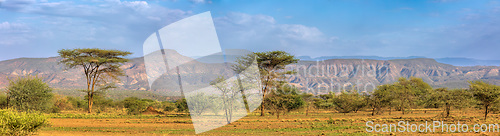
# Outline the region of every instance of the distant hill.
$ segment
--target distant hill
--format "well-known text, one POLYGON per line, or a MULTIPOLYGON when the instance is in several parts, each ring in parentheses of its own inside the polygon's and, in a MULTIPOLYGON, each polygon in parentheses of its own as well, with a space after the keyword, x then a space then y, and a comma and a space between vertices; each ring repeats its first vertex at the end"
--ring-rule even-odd
POLYGON ((463 88, 468 87, 468 81, 477 80, 483 80, 495 84, 500 85, 499 66, 455 66, 437 62, 435 59, 421 58, 415 59, 376 60, 364 59, 333 59, 321 61, 302 61, 289 67, 289 69, 294 69, 298 74, 289 77, 289 81, 303 89, 320 87, 318 88, 327 89, 323 86, 331 87, 333 82, 342 85, 351 83, 359 86, 363 86, 370 83, 376 86, 383 84, 392 83, 396 81, 401 77, 419 77, 434 87, 463 88), (318 73, 316 69, 320 70, 318 73))
MULTIPOLYGON (((500 60, 483 60, 467 58, 451 58, 447 57, 449 58, 435 58, 436 62, 448 64, 456 66, 500 66, 500 60)), ((369 56, 324 56, 313 58, 312 58, 308 56, 299 56, 298 58, 302 60, 309 61, 319 61, 333 59, 362 59, 383 60, 403 59, 407 59, 426 58, 426 57, 419 56, 399 57, 389 57, 369 56)))
MULTIPOLYGON (((319 66, 328 66, 329 73, 319 76, 307 77, 304 73, 304 69, 313 69, 308 73, 315 73, 315 67, 319 63, 315 61, 309 61, 303 57, 298 57, 304 59, 297 63, 287 68, 299 68, 297 75, 289 77, 288 81, 302 88, 313 87, 323 84, 329 84, 333 81, 337 83, 342 83, 370 82, 377 85, 395 82, 400 77, 408 77, 412 76, 419 77, 430 84, 435 87, 463 88, 468 86, 467 81, 481 79, 499 85, 500 83, 499 66, 455 66, 448 64, 441 63, 433 59, 413 57, 405 58, 397 58, 389 60, 377 60, 376 57, 359 59, 359 57, 351 60, 348 56, 341 59, 328 59, 326 56, 319 66), (363 76, 363 67, 360 66, 366 66, 375 68, 376 75, 372 76, 363 76), (343 73, 341 69, 346 69, 343 73)), ((22 58, 3 61, 0 61, 0 88, 4 88, 8 83, 8 78, 14 79, 18 76, 29 74, 36 75, 40 77, 52 87, 57 88, 61 94, 61 90, 73 90, 86 88, 85 83, 85 78, 80 68, 65 70, 64 66, 57 62, 61 59, 55 56, 50 58, 22 58)), ((177 96, 180 94, 167 94, 168 90, 175 88, 176 83, 167 78, 160 79, 150 89, 145 71, 144 59, 142 57, 133 59, 121 67, 127 76, 121 77, 121 81, 115 84, 119 87, 115 90, 123 90, 124 95, 117 97, 118 93, 113 93, 113 98, 119 99, 128 96, 127 94, 148 95, 147 98, 167 99, 166 96, 177 96)), ((183 75, 183 79, 189 83, 206 82, 205 79, 210 79, 221 74, 225 74, 223 70, 227 70, 227 65, 219 64, 200 64, 194 60, 192 63, 197 65, 187 65, 188 69, 181 69, 180 73, 183 75)), ((166 51, 169 57, 176 57, 180 61, 188 61, 192 59, 173 52, 166 51)))

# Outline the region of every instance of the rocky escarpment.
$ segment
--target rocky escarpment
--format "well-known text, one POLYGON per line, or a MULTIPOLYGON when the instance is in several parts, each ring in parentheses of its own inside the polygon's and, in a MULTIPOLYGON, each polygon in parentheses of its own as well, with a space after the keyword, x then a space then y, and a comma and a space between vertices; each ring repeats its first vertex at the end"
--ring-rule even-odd
MULTIPOLYGON (((412 59, 390 60, 372 60, 350 59, 334 59, 317 62, 315 61, 300 61, 299 63, 288 66, 287 68, 295 70, 297 74, 287 77, 288 81, 304 89, 313 88, 332 89, 331 85, 340 87, 352 85, 369 88, 378 85, 395 82, 401 77, 418 77, 435 87, 439 87, 460 88, 468 86, 467 81, 476 80, 484 80, 496 84, 500 83, 499 66, 476 66, 462 67, 439 63, 432 59, 412 59)), ((52 87, 57 88, 69 88, 78 89, 85 88, 85 78, 81 69, 66 69, 62 64, 58 64, 59 58, 53 57, 51 58, 23 58, 4 61, 0 61, 0 87, 5 87, 8 83, 8 79, 13 79, 19 76, 30 74, 39 76, 52 87)), ((132 90, 155 91, 159 89, 150 89, 149 87, 143 58, 135 58, 121 66, 126 75, 116 84, 120 89, 132 90)), ((194 82, 201 81, 207 78, 195 78, 198 77, 212 77, 224 72, 226 65, 196 65, 180 71, 194 82)), ((189 60, 189 58, 176 56, 181 60, 184 59, 189 60)))

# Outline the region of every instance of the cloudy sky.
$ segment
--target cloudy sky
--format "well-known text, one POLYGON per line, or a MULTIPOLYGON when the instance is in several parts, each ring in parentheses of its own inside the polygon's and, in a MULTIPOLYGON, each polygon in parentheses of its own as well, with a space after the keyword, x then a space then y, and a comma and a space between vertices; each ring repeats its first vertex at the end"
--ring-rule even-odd
POLYGON ((147 37, 157 30, 169 24, 187 17, 208 11, 211 11, 218 36, 223 49, 233 48, 246 49, 254 51, 284 50, 300 56, 304 55, 316 57, 321 56, 373 55, 387 57, 423 56, 432 58, 449 57, 464 57, 480 59, 500 59, 500 1, 496 0, 404 0, 387 2, 382 0, 325 0, 307 1, 303 0, 277 1, 260 0, 254 1, 206 0, 151 0, 145 1, 99 0, 63 1, 51 0, 0 0, 0 60, 4 60, 23 57, 48 57, 57 56, 57 50, 65 48, 100 48, 126 50, 133 52, 135 57, 142 56, 142 44, 147 37))

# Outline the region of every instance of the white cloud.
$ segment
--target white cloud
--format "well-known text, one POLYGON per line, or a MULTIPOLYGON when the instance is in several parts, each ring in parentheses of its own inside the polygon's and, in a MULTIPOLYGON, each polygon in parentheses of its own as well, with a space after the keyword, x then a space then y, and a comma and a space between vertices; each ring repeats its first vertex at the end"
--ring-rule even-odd
POLYGON ((284 25, 280 25, 280 28, 283 33, 280 36, 287 38, 292 38, 292 39, 308 41, 312 41, 323 40, 320 38, 323 38, 323 33, 318 29, 314 27, 309 27, 302 25, 292 24, 294 25, 282 24, 284 25))
POLYGON ((264 15, 253 15, 241 13, 230 13, 228 15, 214 19, 215 24, 217 29, 222 46, 229 46, 226 48, 238 48, 249 49, 257 51, 280 50, 285 50, 294 53, 313 50, 319 48, 328 48, 333 41, 330 37, 321 32, 318 28, 314 27, 297 24, 281 24, 274 19, 273 17, 264 15))
POLYGON ((20 32, 24 32, 29 30, 29 27, 27 25, 20 23, 13 23, 7 22, 4 22, 0 23, 0 30, 4 31, 2 32, 16 31, 20 32))
POLYGON ((191 2, 197 4, 208 3, 212 3, 212 1, 210 0, 190 0, 191 2))
POLYGON ((149 6, 147 2, 145 1, 125 1, 120 3, 127 7, 130 7, 136 9, 140 9, 149 8, 149 6))
MULTIPOLYGON (((91 4, 81 4, 70 2, 52 2, 36 3, 24 6, 23 10, 11 9, 6 9, 16 12, 30 13, 36 15, 40 15, 33 18, 18 18, 19 20, 32 23, 30 28, 27 24, 6 22, 0 24, 1 29, 8 28, 13 31, 0 33, 1 40, 0 45, 16 45, 20 44, 27 45, 49 45, 53 46, 48 52, 57 52, 57 49, 65 48, 86 47, 103 47, 103 45, 108 48, 129 50, 136 53, 133 55, 142 56, 142 44, 147 37, 155 31, 171 23, 194 14, 189 11, 174 9, 170 9, 144 1, 131 1, 109 0, 107 1, 95 1, 91 4), (22 28, 21 25, 25 25, 27 30, 35 29, 29 33, 18 34, 22 29, 13 30, 12 28, 22 28), (6 40, 8 36, 11 40, 6 40)), ((265 15, 255 15, 240 13, 230 13, 225 16, 214 18, 214 20, 222 48, 233 48, 248 49, 256 51, 279 50, 284 49, 293 53, 302 52, 313 52, 319 48, 328 48, 332 42, 336 42, 338 38, 332 38, 332 36, 327 36, 315 27, 297 24, 281 24, 272 17, 265 15)))

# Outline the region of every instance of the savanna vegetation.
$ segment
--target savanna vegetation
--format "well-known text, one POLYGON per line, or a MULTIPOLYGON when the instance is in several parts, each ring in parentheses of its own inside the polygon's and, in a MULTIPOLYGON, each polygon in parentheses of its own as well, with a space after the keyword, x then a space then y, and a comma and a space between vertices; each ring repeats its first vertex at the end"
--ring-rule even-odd
MULTIPOLYGON (((293 55, 280 51, 255 53, 262 82, 263 101, 258 110, 252 112, 246 117, 232 123, 228 120, 229 125, 204 133, 210 135, 225 135, 229 134, 244 135, 330 135, 365 134, 365 121, 372 121, 382 123, 394 123, 400 121, 422 122, 427 121, 442 121, 468 123, 495 123, 500 121, 500 86, 481 81, 471 81, 468 88, 459 89, 433 88, 421 79, 416 77, 400 78, 397 82, 379 86, 371 92, 360 92, 356 90, 344 90, 343 92, 317 95, 308 94, 282 80, 286 74, 293 74, 293 71, 285 71, 284 66, 298 62, 293 55)), ((31 135, 37 132, 41 135, 70 135, 78 133, 84 135, 161 135, 165 134, 190 135, 194 133, 189 114, 224 114, 229 115, 234 106, 230 102, 238 91, 233 88, 221 85, 225 77, 220 77, 211 82, 224 94, 224 99, 216 101, 202 93, 191 96, 198 101, 188 104, 185 98, 167 101, 161 101, 136 97, 129 97, 122 99, 111 99, 106 96, 114 81, 123 75, 119 66, 128 60, 122 57, 131 53, 113 50, 89 49, 77 49, 73 50, 60 50, 60 55, 64 58, 61 62, 70 68, 81 67, 87 79, 88 88, 81 91, 87 95, 83 97, 76 97, 53 94, 52 89, 38 77, 29 75, 11 81, 5 93, 0 94, 0 135, 31 135), (224 113, 212 112, 222 108, 224 113)), ((251 60, 251 56, 240 58, 240 65, 251 60)), ((233 70, 239 70, 237 63, 233 70)), ((449 134, 452 132, 441 132, 440 134, 449 134)), ((473 131, 468 134, 478 134, 473 131)))

